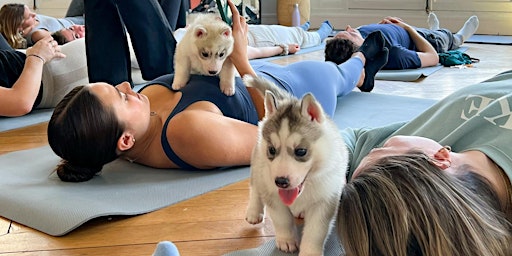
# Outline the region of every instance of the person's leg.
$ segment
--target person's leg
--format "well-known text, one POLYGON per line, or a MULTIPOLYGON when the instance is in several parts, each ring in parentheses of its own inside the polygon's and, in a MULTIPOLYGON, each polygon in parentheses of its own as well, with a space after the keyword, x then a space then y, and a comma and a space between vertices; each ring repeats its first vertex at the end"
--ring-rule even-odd
POLYGON ((429 13, 427 21, 430 30, 436 30, 440 29, 440 24, 438 19, 434 12, 430 12, 432 13, 429 13))
POLYGON ((86 18, 85 22, 86 30, 86 54, 87 58, 89 82, 106 82, 114 85, 124 81, 131 81, 131 66, 127 41, 123 25, 116 6, 112 0, 87 0, 84 5, 86 18))
POLYGON ((306 22, 299 27, 301 28, 305 31, 308 31, 310 27, 310 22, 308 21, 306 22))
POLYGON ((374 87, 374 82, 376 73, 386 64, 388 60, 389 50, 386 46, 386 41, 381 31, 374 31, 367 36, 362 44, 357 51, 362 53, 366 59, 365 66, 365 75, 363 83, 359 88, 361 91, 368 92, 372 91, 374 87))
POLYGON ((479 20, 477 16, 471 16, 465 23, 461 29, 456 33, 456 35, 460 35, 462 38, 462 42, 463 42, 467 40, 477 31, 479 24, 479 20))
POLYGON ((250 63, 258 74, 280 86, 295 96, 299 98, 310 91, 321 104, 325 112, 331 116, 333 116, 336 107, 337 97, 346 95, 354 89, 359 80, 363 70, 363 61, 359 58, 352 58, 347 61, 339 65, 332 62, 314 61, 302 61, 283 66, 264 61, 252 62, 250 63))
POLYGON ((44 65, 43 70, 42 79, 43 91, 41 100, 37 108, 46 108, 55 107, 67 93, 77 86, 87 84, 88 80, 87 67, 86 59, 83 50, 85 46, 85 39, 77 39, 61 46, 61 52, 65 54, 65 58, 49 62, 44 65))
POLYGON ((85 0, 72 0, 69 5, 67 11, 65 15, 65 17, 69 17, 82 16, 85 14, 84 1, 85 0))
POLYGON ((133 48, 144 80, 151 80, 166 74, 174 73, 174 57, 176 42, 169 24, 159 4, 154 0, 148 0, 144 1, 138 0, 116 0, 119 11, 131 39, 133 48))
POLYGON ((320 36, 321 41, 322 41, 328 37, 331 33, 333 31, 333 27, 332 26, 329 22, 330 21, 326 20, 322 22, 319 29, 316 31, 320 36))
POLYGON ((304 31, 299 29, 297 38, 299 38, 298 42, 303 42, 300 44, 301 48, 306 48, 316 46, 320 44, 329 36, 333 29, 333 28, 330 23, 326 20, 327 21, 322 22, 319 29, 315 31, 304 31))
POLYGON ((172 30, 175 31, 176 29, 185 27, 186 23, 186 11, 187 11, 185 3, 186 0, 158 0, 159 3, 172 30))
POLYGON ((431 30, 424 28, 416 28, 416 31, 430 43, 435 49, 439 53, 445 52, 453 49, 457 49, 462 43, 459 38, 455 37, 453 33, 447 29, 431 30))

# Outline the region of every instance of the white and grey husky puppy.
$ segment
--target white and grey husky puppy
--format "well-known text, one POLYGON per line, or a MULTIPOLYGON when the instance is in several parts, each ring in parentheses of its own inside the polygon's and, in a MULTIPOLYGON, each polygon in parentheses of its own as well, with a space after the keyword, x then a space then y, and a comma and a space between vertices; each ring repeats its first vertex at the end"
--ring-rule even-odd
POLYGON ((299 255, 323 255, 324 243, 333 225, 334 218, 337 213, 342 189, 346 181, 346 172, 348 164, 348 151, 338 128, 330 118, 324 113, 323 109, 312 94, 307 94, 301 99, 296 98, 265 79, 245 76, 244 81, 246 85, 254 87, 265 93, 265 116, 259 124, 258 141, 252 153, 250 187, 250 197, 245 220, 253 225, 264 221, 265 206, 274 225, 277 249, 287 252, 293 252, 299 249, 299 255), (304 218, 303 234, 299 239, 295 218, 304 218))
POLYGON ((190 78, 190 74, 198 74, 212 76, 219 75, 221 92, 231 97, 235 92, 235 67, 228 57, 232 53, 234 41, 232 33, 231 27, 214 14, 198 14, 188 29, 181 41, 177 45, 174 60, 174 67, 175 73, 172 88, 177 90, 185 86, 190 78))

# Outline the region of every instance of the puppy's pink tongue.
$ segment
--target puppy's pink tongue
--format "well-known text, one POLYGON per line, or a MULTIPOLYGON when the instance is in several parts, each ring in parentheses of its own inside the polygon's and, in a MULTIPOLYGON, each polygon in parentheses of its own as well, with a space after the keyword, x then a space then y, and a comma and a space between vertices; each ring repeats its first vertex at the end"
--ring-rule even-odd
POLYGON ((299 192, 299 188, 297 187, 293 189, 279 189, 279 195, 283 203, 288 206, 292 204, 298 196, 299 192))

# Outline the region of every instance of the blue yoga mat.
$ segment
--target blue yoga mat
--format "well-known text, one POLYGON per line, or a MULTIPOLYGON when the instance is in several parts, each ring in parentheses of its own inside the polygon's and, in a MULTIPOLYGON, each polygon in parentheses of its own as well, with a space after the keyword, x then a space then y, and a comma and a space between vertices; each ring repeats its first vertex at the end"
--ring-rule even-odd
POLYGON ((490 35, 472 35, 467 41, 466 39, 466 43, 472 43, 491 44, 495 44, 512 45, 512 36, 508 36, 490 35))

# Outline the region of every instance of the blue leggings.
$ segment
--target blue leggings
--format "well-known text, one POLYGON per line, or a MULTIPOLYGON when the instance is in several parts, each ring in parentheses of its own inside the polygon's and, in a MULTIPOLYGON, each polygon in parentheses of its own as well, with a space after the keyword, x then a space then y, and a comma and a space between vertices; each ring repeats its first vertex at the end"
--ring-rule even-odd
POLYGON ((338 65, 332 62, 316 61, 302 61, 283 66, 264 61, 251 61, 251 65, 258 75, 262 76, 280 86, 295 96, 299 98, 310 91, 320 103, 326 113, 332 117, 336 108, 337 101, 337 97, 346 95, 352 91, 355 87, 360 78, 364 66, 361 59, 357 58, 351 58, 342 64, 338 65))

